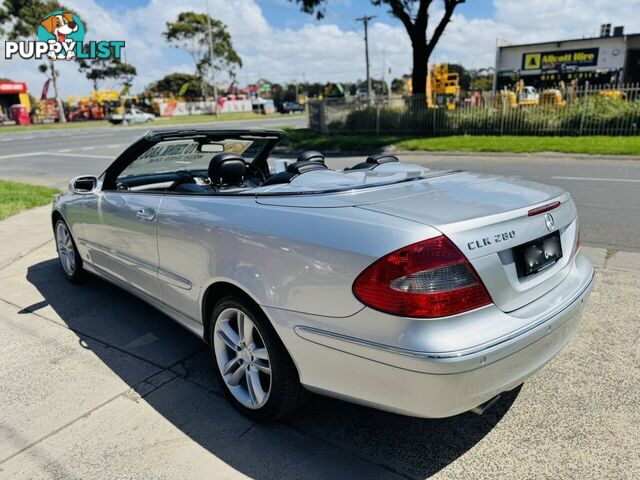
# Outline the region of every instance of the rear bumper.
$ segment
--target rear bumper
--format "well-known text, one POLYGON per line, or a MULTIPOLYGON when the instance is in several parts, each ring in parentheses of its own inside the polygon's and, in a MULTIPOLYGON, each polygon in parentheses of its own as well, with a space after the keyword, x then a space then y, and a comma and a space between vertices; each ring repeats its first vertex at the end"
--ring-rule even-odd
MULTIPOLYGON (((312 390, 358 403, 413 416, 434 418, 451 416, 469 410, 498 394, 516 387, 550 361, 573 337, 580 319, 583 305, 591 290, 594 278, 593 267, 580 255, 569 278, 537 302, 509 315, 489 309, 481 313, 497 322, 509 321, 522 326, 506 334, 464 349, 447 350, 448 340, 441 329, 424 330, 428 321, 419 321, 416 329, 395 330, 390 340, 396 340, 396 345, 381 344, 378 337, 353 336, 321 328, 322 320, 312 319, 307 315, 265 308, 297 365, 303 384, 312 390), (428 334, 433 332, 444 345, 442 349, 419 350, 403 348, 402 338, 420 336, 423 344, 429 344, 428 334)), ((461 335, 455 325, 464 321, 462 317, 449 319, 452 335, 461 335)), ((354 317, 371 313, 365 309, 354 317)), ((345 325, 356 320, 340 319, 345 325)), ((335 319, 324 323, 339 324, 335 319)), ((372 319, 371 325, 374 329, 376 324, 372 319)), ((466 328, 470 335, 473 329, 466 328)))

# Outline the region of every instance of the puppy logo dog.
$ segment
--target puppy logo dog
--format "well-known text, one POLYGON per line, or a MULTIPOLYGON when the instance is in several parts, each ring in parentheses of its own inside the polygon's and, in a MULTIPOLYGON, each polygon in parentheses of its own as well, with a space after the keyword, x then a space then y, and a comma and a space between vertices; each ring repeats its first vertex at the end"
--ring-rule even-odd
POLYGON ((122 58, 125 41, 121 40, 93 40, 85 41, 86 29, 81 19, 75 13, 65 10, 59 10, 51 13, 43 18, 39 23, 37 29, 37 40, 4 41, 4 58, 9 60, 15 57, 26 59, 74 60, 72 59, 91 60, 112 58, 118 60, 122 58))
POLYGON ((65 45, 72 47, 71 43, 76 43, 71 39, 66 38, 79 30, 79 24, 75 21, 73 13, 63 11, 53 14, 41 21, 40 25, 50 34, 55 38, 46 40, 51 46, 57 42, 63 46, 61 53, 56 53, 55 49, 51 48, 47 55, 53 60, 62 59, 70 60, 75 57, 75 51, 71 48, 64 47, 65 45))

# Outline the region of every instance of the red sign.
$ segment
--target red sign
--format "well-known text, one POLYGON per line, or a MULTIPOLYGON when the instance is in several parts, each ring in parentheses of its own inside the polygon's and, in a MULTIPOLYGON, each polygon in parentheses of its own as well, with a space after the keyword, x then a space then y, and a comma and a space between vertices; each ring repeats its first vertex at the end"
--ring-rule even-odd
POLYGON ((47 79, 44 85, 43 84, 43 89, 41 95, 41 100, 43 100, 47 98, 49 86, 51 81, 51 79, 47 79))
POLYGON ((0 82, 0 94, 10 94, 27 93, 27 88, 26 83, 22 82, 0 82))

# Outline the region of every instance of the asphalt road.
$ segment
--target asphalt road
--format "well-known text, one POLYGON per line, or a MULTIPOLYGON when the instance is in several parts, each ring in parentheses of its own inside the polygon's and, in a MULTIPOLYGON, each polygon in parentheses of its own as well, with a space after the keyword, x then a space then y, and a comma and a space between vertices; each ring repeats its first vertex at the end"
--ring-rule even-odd
MULTIPOLYGON (((640 159, 625 159, 564 155, 549 153, 530 155, 486 154, 402 154, 400 159, 434 168, 452 168, 516 176, 563 187, 571 193, 579 209, 583 244, 626 251, 640 251, 640 159)), ((71 177, 81 174, 93 174, 101 172, 131 141, 142 134, 148 127, 103 128, 17 133, 0 131, 0 178, 10 179, 64 188, 71 177)), ((237 128, 291 126, 306 126, 306 117, 283 117, 217 124, 217 128, 237 128)), ((354 164, 362 160, 360 156, 327 159, 330 166, 339 167, 354 164)))
MULTIPOLYGON (((191 128, 202 127, 206 124, 170 125, 159 125, 149 124, 140 126, 129 126, 70 129, 3 133, 0 127, 0 178, 16 180, 45 185, 60 187, 66 186, 70 178, 82 174, 99 174, 131 143, 151 128, 175 128, 180 127, 191 128)), ((303 127, 307 125, 307 116, 278 116, 260 120, 228 121, 210 124, 214 128, 226 129, 243 128, 275 128, 284 126, 303 127)))

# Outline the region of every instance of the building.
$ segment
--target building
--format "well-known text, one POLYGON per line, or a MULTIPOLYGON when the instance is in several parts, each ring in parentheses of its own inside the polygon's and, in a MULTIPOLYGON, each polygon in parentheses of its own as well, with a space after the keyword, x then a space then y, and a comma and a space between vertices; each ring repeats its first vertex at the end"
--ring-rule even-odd
POLYGON ((23 105, 28 113, 31 107, 26 84, 23 82, 15 82, 7 80, 0 80, 0 122, 9 120, 10 121, 15 121, 11 107, 15 105, 23 105))
POLYGON ((511 88, 522 78, 525 85, 540 88, 556 87, 562 81, 566 85, 574 84, 605 85, 640 83, 640 34, 625 35, 622 27, 615 27, 611 35, 611 24, 601 25, 601 36, 597 37, 518 45, 498 41, 494 79, 494 89, 511 88))

